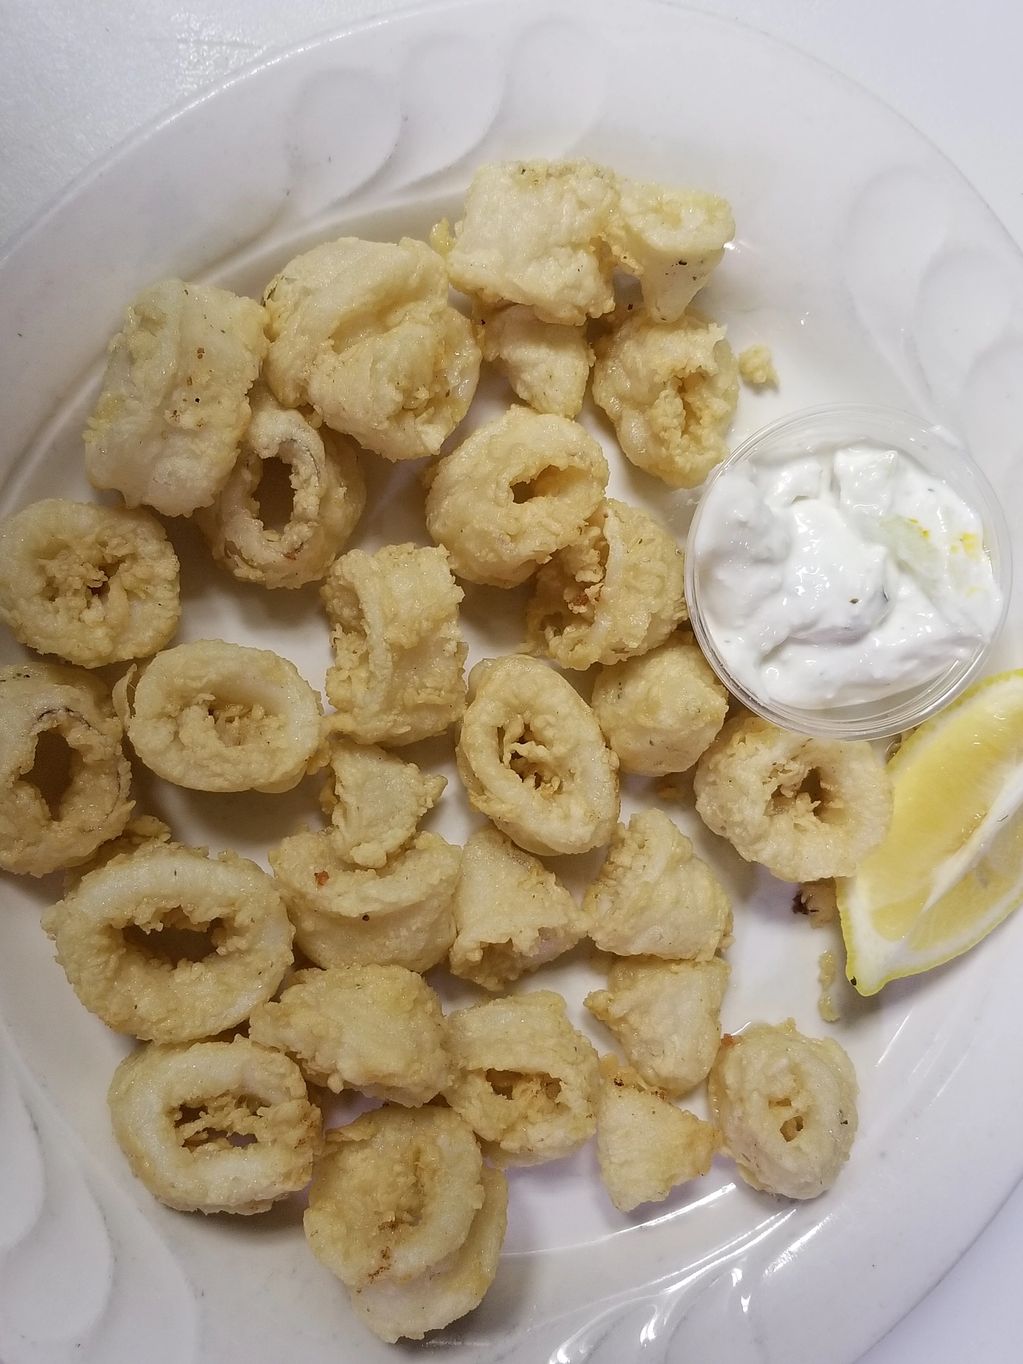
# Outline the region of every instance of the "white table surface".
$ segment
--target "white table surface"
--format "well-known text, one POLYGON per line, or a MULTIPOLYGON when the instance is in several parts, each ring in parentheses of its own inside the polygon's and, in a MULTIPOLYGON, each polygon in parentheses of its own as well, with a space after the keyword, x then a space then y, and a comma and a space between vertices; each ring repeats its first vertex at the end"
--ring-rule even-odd
MULTIPOLYGON (((179 0, 0 0, 0 243, 16 234, 86 166, 144 123, 274 48, 289 46, 355 18, 399 8, 395 0, 222 0, 206 6, 179 0)), ((1018 72, 1023 46, 1023 6, 1012 0, 706 0, 699 8, 746 22, 828 62, 880 96, 924 131, 965 173, 1023 245, 1023 87, 1018 72)), ((1022 1185, 955 1268, 890 1334, 865 1356, 861 1364, 951 1364, 970 1359, 988 1364, 1013 1364, 1023 1358, 1023 1299, 1016 1272, 1023 1262, 1023 1189, 1022 1185)))

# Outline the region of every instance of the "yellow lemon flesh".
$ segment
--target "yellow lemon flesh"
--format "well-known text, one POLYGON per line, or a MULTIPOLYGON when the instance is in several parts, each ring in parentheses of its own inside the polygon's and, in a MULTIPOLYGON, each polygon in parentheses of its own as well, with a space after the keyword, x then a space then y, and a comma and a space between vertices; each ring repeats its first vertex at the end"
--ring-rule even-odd
POLYGON ((997 675, 972 687, 950 707, 912 733, 889 763, 894 801, 892 822, 885 840, 865 860, 855 876, 835 882, 847 955, 847 976, 861 995, 872 995, 890 981, 929 970, 972 948, 1023 901, 1023 669, 997 675))

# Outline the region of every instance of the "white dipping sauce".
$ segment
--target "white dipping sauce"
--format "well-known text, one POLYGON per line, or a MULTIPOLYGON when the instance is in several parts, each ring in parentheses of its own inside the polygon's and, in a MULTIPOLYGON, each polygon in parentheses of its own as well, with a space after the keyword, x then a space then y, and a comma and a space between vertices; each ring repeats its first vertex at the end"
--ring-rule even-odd
POLYGON ((811 709, 869 701, 923 684, 991 638, 1001 615, 1001 594, 984 542, 980 517, 951 487, 901 451, 863 443, 785 460, 750 461, 741 471, 726 471, 712 482, 701 509, 694 552, 701 615, 726 668, 753 694, 781 705, 811 709))

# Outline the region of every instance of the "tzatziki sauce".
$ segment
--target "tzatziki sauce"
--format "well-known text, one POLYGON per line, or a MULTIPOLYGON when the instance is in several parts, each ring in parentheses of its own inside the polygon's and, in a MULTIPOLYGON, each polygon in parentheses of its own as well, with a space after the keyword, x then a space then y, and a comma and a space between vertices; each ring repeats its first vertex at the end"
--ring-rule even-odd
POLYGON ((702 621, 726 669, 752 694, 783 706, 813 709, 871 701, 924 684, 992 638, 1000 620, 1002 599, 978 514, 950 486, 904 452, 865 442, 779 459, 752 460, 718 475, 706 491, 693 544, 702 621))

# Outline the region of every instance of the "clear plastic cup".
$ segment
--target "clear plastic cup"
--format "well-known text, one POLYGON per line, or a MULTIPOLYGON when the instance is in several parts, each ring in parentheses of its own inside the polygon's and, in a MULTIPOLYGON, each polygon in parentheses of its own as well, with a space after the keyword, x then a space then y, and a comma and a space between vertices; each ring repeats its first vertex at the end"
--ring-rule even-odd
POLYGON ((967 451, 947 432, 900 410, 854 406, 836 406, 809 409, 771 424, 755 433, 715 470, 704 489, 690 526, 686 556, 686 589, 692 629, 711 666, 732 694, 751 710, 783 728, 814 736, 851 740, 884 738, 910 729, 940 710, 980 675, 986 657, 1005 620, 1011 593, 1011 561, 1008 530, 996 493, 967 451), (818 454, 865 441, 901 451, 949 486, 981 517, 985 543, 1002 596, 1002 610, 995 632, 968 656, 954 659, 939 674, 922 683, 872 700, 810 709, 781 704, 734 676, 721 654, 700 605, 702 566, 700 538, 701 512, 715 480, 724 474, 763 459, 778 460, 818 454))

